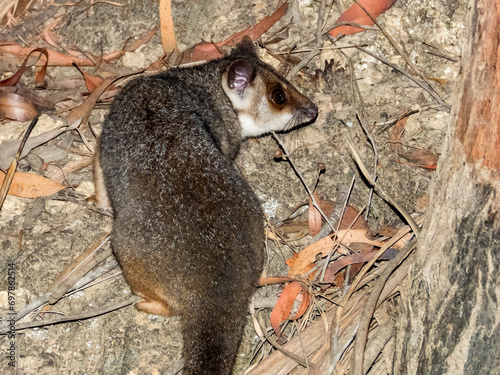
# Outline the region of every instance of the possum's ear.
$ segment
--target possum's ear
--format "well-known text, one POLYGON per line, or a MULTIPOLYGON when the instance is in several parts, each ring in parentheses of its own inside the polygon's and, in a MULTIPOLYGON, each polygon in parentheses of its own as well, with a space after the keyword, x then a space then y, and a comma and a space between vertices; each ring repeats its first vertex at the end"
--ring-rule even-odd
POLYGON ((237 60, 232 63, 227 72, 227 85, 230 89, 235 90, 241 96, 242 96, 246 88, 254 79, 256 74, 254 65, 250 61, 246 60, 237 60))
POLYGON ((231 55, 236 56, 241 56, 258 57, 257 54, 255 46, 251 38, 246 35, 245 35, 240 43, 236 45, 236 47, 232 50, 231 55))

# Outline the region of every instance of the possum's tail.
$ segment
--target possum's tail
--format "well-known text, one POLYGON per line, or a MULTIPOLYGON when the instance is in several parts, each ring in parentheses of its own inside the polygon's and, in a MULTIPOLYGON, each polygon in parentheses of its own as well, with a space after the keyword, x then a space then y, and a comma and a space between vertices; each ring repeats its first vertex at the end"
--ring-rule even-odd
POLYGON ((185 312, 182 317, 182 331, 184 343, 183 351, 184 363, 184 375, 230 375, 234 364, 245 325, 248 301, 240 302, 237 306, 232 306, 228 310, 213 304, 206 306, 192 306, 190 312, 185 312))

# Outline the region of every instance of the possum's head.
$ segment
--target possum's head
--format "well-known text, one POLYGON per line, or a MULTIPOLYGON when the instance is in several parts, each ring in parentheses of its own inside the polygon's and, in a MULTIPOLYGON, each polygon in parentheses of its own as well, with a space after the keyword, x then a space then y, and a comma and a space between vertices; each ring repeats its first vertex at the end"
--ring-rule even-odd
POLYGON ((291 84, 277 74, 272 68, 261 62, 257 62, 257 57, 250 39, 245 38, 232 54, 238 57, 222 75, 222 86, 237 113, 242 129, 242 138, 257 136, 273 131, 284 131, 289 130, 299 125, 313 121, 317 117, 318 111, 317 106, 306 97, 298 92, 291 84), (245 59, 246 54, 249 58, 245 59))

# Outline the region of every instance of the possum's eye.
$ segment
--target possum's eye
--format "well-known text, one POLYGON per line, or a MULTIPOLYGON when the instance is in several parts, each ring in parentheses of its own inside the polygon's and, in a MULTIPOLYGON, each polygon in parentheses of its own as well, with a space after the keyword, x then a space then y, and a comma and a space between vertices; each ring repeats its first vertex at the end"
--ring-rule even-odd
POLYGON ((280 105, 284 104, 286 101, 286 96, 283 90, 281 89, 276 89, 272 92, 271 97, 271 99, 275 104, 280 105))

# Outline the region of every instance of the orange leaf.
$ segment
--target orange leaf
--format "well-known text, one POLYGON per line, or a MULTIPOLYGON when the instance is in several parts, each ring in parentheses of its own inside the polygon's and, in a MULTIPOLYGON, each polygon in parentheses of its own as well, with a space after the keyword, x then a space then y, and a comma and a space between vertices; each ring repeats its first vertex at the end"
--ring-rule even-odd
MULTIPOLYGON (((42 176, 28 173, 17 172, 14 176, 13 181, 9 190, 8 194, 14 196, 28 198, 33 198, 47 196, 51 195, 67 187, 42 176)), ((5 173, 0 171, 0 185, 2 184, 5 177, 5 173)))
MULTIPOLYGON (((346 22, 350 22, 362 25, 373 26, 374 23, 361 7, 354 3, 337 19, 336 23, 346 22)), ((359 0, 359 4, 375 19, 381 14, 385 13, 395 2, 397 0, 359 0)), ((350 35, 359 32, 364 31, 364 29, 352 26, 340 26, 333 29, 329 32, 332 37, 336 37, 341 33, 345 35, 350 35)))
POLYGON ((280 340, 280 326, 286 319, 295 320, 301 317, 306 311, 310 301, 310 293, 305 289, 301 283, 294 281, 287 285, 282 292, 271 314, 271 324, 276 334, 279 342, 280 340), (294 303, 301 293, 302 297, 302 301, 297 312, 293 317, 289 317, 294 303))
POLYGON ((312 263, 316 262, 316 256, 322 254, 320 255, 326 256, 333 248, 334 242, 330 236, 327 236, 308 246, 299 253, 298 256, 294 259, 293 264, 288 271, 287 276, 291 277, 295 277, 302 274, 306 273, 305 269, 312 263))
MULTIPOLYGON (((371 240, 371 234, 369 226, 361 216, 358 217, 358 213, 354 208, 347 206, 341 222, 340 229, 337 234, 338 238, 341 239, 343 244, 348 245, 355 242, 363 243, 375 246, 380 246, 379 242, 371 240), (350 225, 356 220, 352 226, 350 225)), ((290 267, 287 276, 292 277, 305 274, 311 270, 315 262, 318 255, 325 257, 333 248, 335 243, 329 235, 308 246, 297 255, 287 260, 287 263, 290 267)), ((334 208, 334 203, 330 201, 321 200, 319 205, 328 217, 334 208)))

